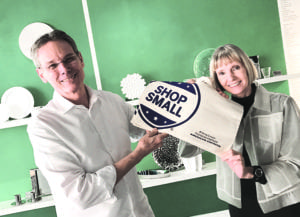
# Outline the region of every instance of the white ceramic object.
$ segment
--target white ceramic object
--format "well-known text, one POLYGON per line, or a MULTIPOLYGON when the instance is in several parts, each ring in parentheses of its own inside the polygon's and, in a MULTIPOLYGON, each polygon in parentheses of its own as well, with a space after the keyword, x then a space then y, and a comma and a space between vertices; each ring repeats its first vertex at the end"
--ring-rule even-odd
POLYGON ((191 172, 201 171, 202 169, 203 164, 202 159, 202 154, 199 154, 194 157, 184 158, 183 157, 181 158, 186 170, 186 171, 191 172))
POLYGON ((8 106, 4 104, 0 104, 0 122, 4 122, 8 120, 9 118, 9 111, 8 106))
POLYGON ((22 87, 13 87, 9 89, 3 94, 3 95, 1 99, 1 104, 5 104, 8 108, 9 112, 9 117, 13 118, 14 119, 20 119, 24 118, 29 115, 34 107, 34 99, 31 93, 26 89, 22 87))
POLYGON ((23 54, 30 59, 31 59, 30 52, 31 47, 36 40, 41 36, 52 31, 53 29, 48 25, 43 23, 37 22, 36 23, 32 23, 28 25, 24 28, 20 34, 19 39, 19 46, 23 54))

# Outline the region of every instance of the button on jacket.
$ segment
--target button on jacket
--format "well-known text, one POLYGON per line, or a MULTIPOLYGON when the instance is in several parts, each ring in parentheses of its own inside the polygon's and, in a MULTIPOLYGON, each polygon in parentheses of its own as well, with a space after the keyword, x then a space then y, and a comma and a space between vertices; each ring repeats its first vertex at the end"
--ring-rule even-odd
MULTIPOLYGON (((257 83, 257 88, 254 102, 247 115, 242 121, 232 148, 237 151, 242 152, 244 144, 246 148, 252 165, 258 165, 262 167, 266 176, 267 183, 264 185, 256 183, 258 201, 264 213, 270 212, 292 204, 300 203, 300 114, 299 109, 292 98, 283 94, 270 92, 257 83)), ((217 189, 219 198, 237 207, 241 208, 241 199, 240 180, 229 167, 226 163, 217 158, 217 189)))
POLYGON ((144 131, 133 126, 130 122, 134 108, 126 103, 118 95, 103 91, 96 91, 87 87, 90 98, 90 108, 88 109, 83 106, 73 104, 55 92, 52 100, 43 108, 34 114, 31 122, 28 126, 28 132, 33 147, 36 164, 47 179, 55 201, 56 210, 59 217, 135 217, 150 217, 154 216, 137 175, 135 167, 131 170, 116 184, 116 171, 113 164, 127 155, 131 152, 130 137, 139 138, 143 135, 144 131))

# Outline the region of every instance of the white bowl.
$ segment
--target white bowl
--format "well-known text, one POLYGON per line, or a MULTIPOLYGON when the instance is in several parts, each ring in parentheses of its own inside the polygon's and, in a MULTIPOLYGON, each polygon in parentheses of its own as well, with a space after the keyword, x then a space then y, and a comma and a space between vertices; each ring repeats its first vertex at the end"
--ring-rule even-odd
POLYGON ((3 94, 3 95, 1 99, 1 104, 5 104, 8 108, 9 112, 9 117, 13 118, 14 119, 20 119, 24 118, 30 114, 34 106, 34 100, 32 94, 26 89, 22 87, 13 87, 9 89, 3 94))
POLYGON ((4 104, 0 104, 0 122, 4 122, 8 120, 9 118, 9 111, 8 106, 4 104))

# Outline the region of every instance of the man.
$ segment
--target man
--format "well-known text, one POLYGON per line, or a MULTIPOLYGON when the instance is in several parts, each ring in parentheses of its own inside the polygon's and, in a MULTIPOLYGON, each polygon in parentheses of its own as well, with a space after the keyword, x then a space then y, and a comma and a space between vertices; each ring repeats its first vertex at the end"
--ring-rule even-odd
POLYGON ((103 91, 95 91, 84 84, 84 63, 83 58, 72 38, 62 31, 56 30, 39 38, 32 47, 32 56, 39 76, 44 83, 49 82, 54 89, 53 99, 43 108, 34 114, 31 122, 28 126, 28 133, 33 147, 36 164, 48 180, 55 202, 58 217, 82 217, 86 216, 91 217, 95 216, 108 217, 143 217, 154 216, 136 173, 135 166, 143 157, 162 145, 162 141, 168 134, 161 134, 155 129, 146 133, 142 130, 131 125, 130 121, 133 114, 133 108, 122 100, 118 95, 103 91), (137 138, 142 136, 135 150, 131 151, 129 135, 137 138))

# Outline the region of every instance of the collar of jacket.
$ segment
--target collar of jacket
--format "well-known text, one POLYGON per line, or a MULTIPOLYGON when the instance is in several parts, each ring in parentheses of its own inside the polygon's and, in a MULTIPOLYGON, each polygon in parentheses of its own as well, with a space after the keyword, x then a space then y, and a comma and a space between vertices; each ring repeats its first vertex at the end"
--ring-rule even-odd
POLYGON ((269 112, 271 112, 270 96, 271 92, 267 91, 263 86, 256 82, 254 82, 257 88, 256 91, 253 106, 253 108, 266 111, 269 112))

